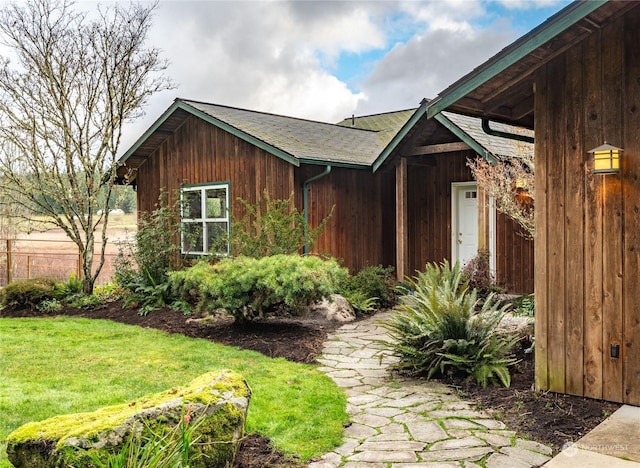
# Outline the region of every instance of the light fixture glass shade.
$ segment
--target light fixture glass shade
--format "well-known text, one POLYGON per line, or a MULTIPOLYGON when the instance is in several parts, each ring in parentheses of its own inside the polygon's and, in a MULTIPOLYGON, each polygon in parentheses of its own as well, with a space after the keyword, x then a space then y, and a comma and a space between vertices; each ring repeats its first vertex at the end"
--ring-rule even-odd
POLYGON ((589 151, 589 153, 593 153, 594 161, 594 173, 599 173, 603 174, 608 173, 617 173, 620 169, 620 154, 623 150, 623 149, 613 146, 605 142, 606 143, 589 151))

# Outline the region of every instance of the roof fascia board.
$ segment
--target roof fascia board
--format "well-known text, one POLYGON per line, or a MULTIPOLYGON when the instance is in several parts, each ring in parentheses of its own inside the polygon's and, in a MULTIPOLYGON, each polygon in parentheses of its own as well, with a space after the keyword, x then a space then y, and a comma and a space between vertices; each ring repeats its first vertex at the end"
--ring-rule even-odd
POLYGON ((226 123, 198 109, 194 108, 183 102, 179 102, 179 107, 189 112, 207 122, 224 130, 245 141, 252 144, 257 147, 298 167, 300 166, 300 161, 294 156, 289 153, 269 144, 262 140, 248 133, 242 131, 237 128, 226 123))
POLYGON ((136 152, 139 148, 177 109, 181 107, 178 101, 174 101, 174 102, 149 128, 120 158, 119 161, 123 163, 132 155, 136 152))
POLYGON ((420 106, 400 130, 393 138, 373 163, 372 168, 375 173, 382 165, 393 151, 396 148, 409 132, 416 124, 422 116, 426 113, 428 101, 424 99, 420 106))
POLYGON ((356 164, 350 163, 340 162, 329 160, 309 159, 301 158, 298 160, 300 164, 315 165, 325 166, 329 165, 333 167, 339 167, 353 169, 370 169, 371 166, 368 164, 356 164))
POLYGON ((493 163, 497 163, 497 159, 485 148, 441 113, 434 115, 433 118, 444 126, 469 146, 479 155, 493 163))
POLYGON ((439 96, 430 102, 427 109, 428 118, 432 117, 456 102, 467 94, 486 82, 529 54, 542 45, 605 4, 607 0, 590 0, 576 5, 556 20, 524 40, 521 44, 497 59, 486 68, 475 74, 471 72, 471 76, 455 88, 439 96))

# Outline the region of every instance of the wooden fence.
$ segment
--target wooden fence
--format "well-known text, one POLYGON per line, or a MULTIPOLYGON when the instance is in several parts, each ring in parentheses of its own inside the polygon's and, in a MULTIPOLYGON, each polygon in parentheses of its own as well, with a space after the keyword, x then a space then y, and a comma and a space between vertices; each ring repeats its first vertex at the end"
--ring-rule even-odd
MULTIPOLYGON (((82 261, 76 245, 72 242, 64 240, 16 239, 0 239, 0 288, 16 280, 36 278, 50 278, 60 280, 67 280, 74 273, 78 278, 82 278, 82 261)), ((115 269, 114 262, 117 256, 117 249, 111 248, 105 256, 105 263, 95 284, 102 284, 110 281, 115 269)), ((99 251, 101 245, 97 244, 93 262, 99 262, 100 258, 99 251)))

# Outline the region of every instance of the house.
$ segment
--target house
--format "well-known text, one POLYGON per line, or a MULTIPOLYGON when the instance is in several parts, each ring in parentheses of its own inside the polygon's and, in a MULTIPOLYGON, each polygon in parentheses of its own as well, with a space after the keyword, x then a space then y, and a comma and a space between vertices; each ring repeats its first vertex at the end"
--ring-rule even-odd
POLYGON ((482 133, 480 120, 448 113, 432 121, 427 121, 425 100, 419 108, 348 119, 336 125, 182 99, 177 99, 121 158, 120 177, 137 186, 138 210, 152 211, 162 189, 174 194, 180 189, 188 207, 183 220, 185 229, 197 239, 196 243, 182 239, 183 252, 206 254, 218 234, 230 229, 229 211, 240 217, 244 211, 238 197, 254 204, 267 191, 271 198, 288 198, 293 192, 296 205, 302 210, 312 226, 318 225, 335 206, 329 223, 313 249, 340 258, 353 273, 367 265, 394 265, 401 279, 423 268, 427 262, 449 259, 467 261, 481 248, 495 247, 494 263, 498 279, 513 293, 531 292, 533 285, 533 244, 518 233, 517 226, 502 216, 496 216, 478 190, 466 164, 467 158, 484 157, 490 158, 515 150, 512 141, 482 133), (463 233, 452 239, 452 232, 463 233))
POLYGON ((444 110, 535 129, 536 210, 535 259, 536 332, 536 387, 557 392, 640 405, 640 231, 640 23, 640 2, 579 1, 571 4, 448 88, 429 104, 426 115, 433 118, 444 110), (623 149, 619 162, 612 158, 612 170, 602 171, 593 151, 605 143, 623 149))

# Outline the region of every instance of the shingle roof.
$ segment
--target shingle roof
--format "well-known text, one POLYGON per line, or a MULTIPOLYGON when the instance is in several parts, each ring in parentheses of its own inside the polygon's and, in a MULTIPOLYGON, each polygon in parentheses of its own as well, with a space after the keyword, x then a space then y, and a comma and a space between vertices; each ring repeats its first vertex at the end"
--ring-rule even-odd
MULTIPOLYGON (((524 156, 533 154, 534 146, 533 144, 490 135, 484 132, 481 119, 478 118, 444 111, 442 114, 479 144, 492 155, 498 158, 524 156)), ((524 128, 498 123, 492 122, 492 129, 508 133, 526 136, 533 137, 533 131, 524 128)))
MULTIPOLYGON (((361 167, 372 167, 379 158, 385 159, 397 145, 391 141, 402 137, 401 130, 422 115, 424 107, 345 119, 337 124, 326 123, 249 110, 177 98, 173 104, 119 160, 134 168, 141 164, 169 134, 177 129, 188 115, 196 115, 296 165, 303 163, 317 163, 361 167)), ((522 143, 485 134, 481 127, 481 119, 445 112, 444 116, 493 156, 512 156, 522 149, 522 143)), ((502 126, 501 130, 517 133, 516 127, 502 126)))
POLYGON ((381 152, 395 132, 395 128, 404 124, 399 116, 393 119, 393 128, 385 128, 384 125, 374 128, 355 127, 325 123, 272 114, 186 100, 180 101, 204 113, 237 129, 287 153, 301 161, 317 161, 369 166, 381 152))
POLYGON ((363 116, 354 116, 343 120, 336 125, 375 131, 377 132, 382 144, 386 146, 400 130, 414 113, 417 109, 413 109, 403 110, 363 116))

